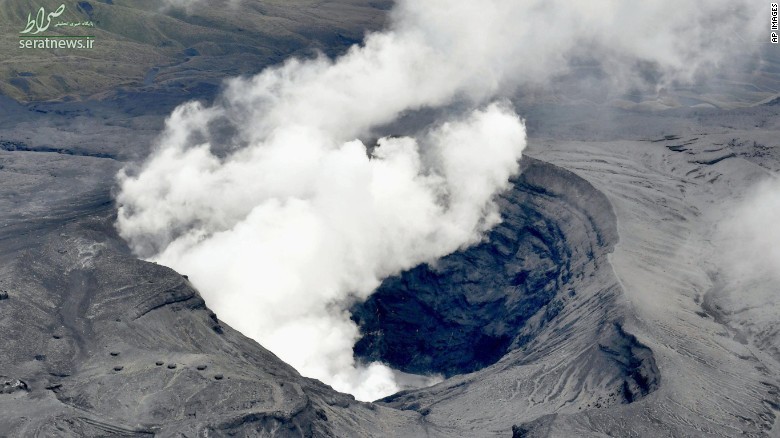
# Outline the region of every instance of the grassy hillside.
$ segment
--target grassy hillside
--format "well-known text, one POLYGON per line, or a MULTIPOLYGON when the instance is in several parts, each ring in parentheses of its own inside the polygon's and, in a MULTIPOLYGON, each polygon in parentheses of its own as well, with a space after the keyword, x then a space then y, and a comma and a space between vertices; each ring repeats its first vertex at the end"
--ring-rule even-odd
POLYGON ((0 93, 23 101, 59 99, 66 96, 84 97, 122 86, 134 88, 144 86, 187 88, 203 82, 213 83, 228 75, 255 72, 292 54, 303 53, 318 48, 333 53, 362 38, 365 29, 374 29, 382 25, 390 1, 345 0, 325 1, 303 0, 226 0, 202 2, 190 8, 162 8, 160 0, 109 0, 93 1, 57 0, 0 0, 0 93), (94 22, 95 27, 51 27, 40 35, 95 35, 93 49, 20 49, 19 34, 25 27, 29 13, 35 14, 42 5, 47 13, 65 4, 65 11, 52 22, 94 22))

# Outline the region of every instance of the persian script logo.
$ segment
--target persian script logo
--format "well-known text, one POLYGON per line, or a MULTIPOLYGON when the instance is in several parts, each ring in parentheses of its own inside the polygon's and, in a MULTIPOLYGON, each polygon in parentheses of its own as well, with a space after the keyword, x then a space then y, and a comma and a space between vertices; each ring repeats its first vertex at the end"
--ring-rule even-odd
MULTIPOLYGON (((20 33, 19 47, 30 49, 57 49, 76 48, 76 49, 93 48, 94 36, 88 35, 38 35, 52 28, 52 20, 61 16, 65 11, 65 4, 61 4, 57 9, 47 14, 44 7, 40 7, 35 15, 29 12, 26 27, 20 33)), ((72 28, 77 27, 87 27, 91 28, 96 27, 92 21, 73 22, 63 21, 59 21, 53 24, 53 28, 66 27, 72 28)))
POLYGON ((44 7, 40 7, 35 19, 32 19, 32 13, 28 13, 28 20, 27 27, 19 33, 24 34, 30 33, 37 34, 46 31, 50 26, 52 18, 57 18, 65 11, 65 5, 61 4, 55 11, 48 14, 45 13, 44 7), (44 18, 47 20, 44 26, 44 18), (35 32, 31 31, 35 30, 35 32))

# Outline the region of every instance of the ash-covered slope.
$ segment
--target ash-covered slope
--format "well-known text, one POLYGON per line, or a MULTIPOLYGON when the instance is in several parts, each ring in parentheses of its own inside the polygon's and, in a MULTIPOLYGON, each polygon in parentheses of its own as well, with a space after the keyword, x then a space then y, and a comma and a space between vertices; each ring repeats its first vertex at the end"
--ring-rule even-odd
POLYGON ((113 160, 26 151, 0 152, 3 203, 14 205, 2 214, 0 289, 7 292, 0 300, 0 328, 5 340, 0 346, 0 433, 5 436, 172 436, 191 435, 356 436, 421 435, 417 414, 356 402, 352 396, 340 394, 314 380, 304 378, 261 346, 219 322, 184 276, 156 264, 141 261, 131 256, 113 229, 114 210, 107 184, 118 165, 113 160))
MULTIPOLYGON (((574 414, 560 412, 539 418, 518 427, 525 436, 777 436, 779 367, 776 356, 777 342, 770 334, 777 321, 777 295, 769 296, 761 292, 777 284, 774 275, 755 275, 746 283, 722 281, 732 270, 723 260, 733 260, 734 242, 725 243, 719 229, 739 207, 741 197, 751 197, 757 182, 773 177, 778 169, 778 108, 772 104, 732 111, 688 111, 656 116, 653 124, 629 134, 618 127, 602 134, 599 142, 541 140, 534 154, 578 173, 606 195, 616 210, 620 240, 610 258, 635 318, 627 320, 626 328, 652 350, 662 377, 660 389, 638 403, 607 409, 594 409, 574 414)), ((770 255, 759 251, 752 254, 756 261, 770 255)))

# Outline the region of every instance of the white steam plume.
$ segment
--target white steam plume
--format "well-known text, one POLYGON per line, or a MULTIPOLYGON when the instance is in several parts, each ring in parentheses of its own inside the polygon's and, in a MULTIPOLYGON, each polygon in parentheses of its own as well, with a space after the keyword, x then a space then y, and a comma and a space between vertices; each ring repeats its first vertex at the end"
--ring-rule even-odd
MULTIPOLYGON (((718 212, 721 216, 711 240, 713 252, 709 259, 713 262, 713 272, 717 274, 714 287, 705 293, 704 302, 709 310, 713 311, 745 341, 763 351, 769 352, 773 357, 780 357, 780 332, 778 328, 778 316, 780 312, 780 293, 777 288, 780 282, 780 181, 775 174, 767 179, 765 173, 757 184, 749 184, 749 189, 735 196, 725 197, 718 212)), ((740 181, 747 186, 755 176, 740 175, 740 181)))
POLYGON ((220 161, 209 153, 208 146, 184 147, 191 124, 211 112, 191 103, 176 110, 169 123, 166 146, 137 179, 125 179, 121 196, 120 229, 140 249, 150 236, 165 244, 155 260, 189 274, 209 304, 224 320, 259 342, 306 375, 321 379, 366 401, 397 391, 391 370, 376 363, 364 369, 356 367, 351 352, 359 332, 344 309, 349 293, 364 299, 387 276, 447 254, 479 239, 480 233, 497 223, 499 216, 491 197, 506 187, 525 143, 524 130, 520 120, 500 105, 492 105, 462 120, 444 124, 418 141, 410 138, 382 138, 369 159, 364 145, 358 141, 337 143, 309 127, 285 127, 264 141, 220 161), (168 235, 171 229, 185 231, 175 237, 168 235))
POLYGON ((652 64, 665 82, 693 79, 702 69, 714 67, 737 47, 734 30, 746 38, 755 16, 746 1, 720 0, 684 3, 668 0, 636 3, 602 0, 585 2, 497 0, 403 0, 397 4, 389 30, 368 35, 364 43, 337 59, 292 60, 250 78, 232 79, 213 107, 190 102, 174 111, 156 150, 137 175, 120 174, 118 229, 137 253, 187 273, 222 319, 260 342, 303 373, 369 401, 398 389, 391 370, 383 365, 357 366, 351 350, 358 333, 346 310, 351 299, 367 297, 383 278, 477 242, 500 218, 492 198, 507 187, 525 145, 524 124, 505 103, 486 103, 520 84, 540 83, 566 71, 571 57, 595 57, 612 73, 615 84, 630 85, 639 61, 652 64), (473 111, 433 127, 414 138, 382 138, 370 153, 357 138, 411 110, 448 105, 456 100, 472 102, 473 111), (710 35, 703 27, 717 17, 719 31, 710 35))

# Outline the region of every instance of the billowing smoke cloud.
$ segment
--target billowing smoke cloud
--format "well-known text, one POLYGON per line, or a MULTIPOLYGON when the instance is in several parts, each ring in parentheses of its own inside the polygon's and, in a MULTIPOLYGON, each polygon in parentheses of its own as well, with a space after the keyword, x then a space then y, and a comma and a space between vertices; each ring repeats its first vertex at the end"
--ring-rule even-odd
POLYGON ((213 107, 190 102, 174 111, 154 153, 138 173, 122 172, 118 228, 137 253, 188 274, 212 308, 227 322, 255 339, 302 372, 367 401, 398 390, 392 370, 381 364, 357 365, 351 351, 359 332, 345 311, 352 300, 366 298, 383 278, 421 263, 429 262, 480 240, 484 232, 500 220, 493 197, 507 187, 525 145, 524 123, 500 97, 519 85, 540 84, 567 71, 573 59, 586 57, 598 60, 618 86, 630 86, 640 66, 652 65, 663 82, 690 80, 738 48, 733 32, 747 38, 755 17, 747 2, 721 0, 683 3, 669 0, 636 3, 602 0, 586 2, 495 0, 402 0, 396 5, 388 31, 368 35, 364 43, 337 59, 292 60, 250 78, 232 79, 213 107), (446 106, 456 101, 472 108, 411 137, 381 138, 375 148, 356 140, 412 110, 446 106), (717 22, 717 32, 706 30, 717 22))

